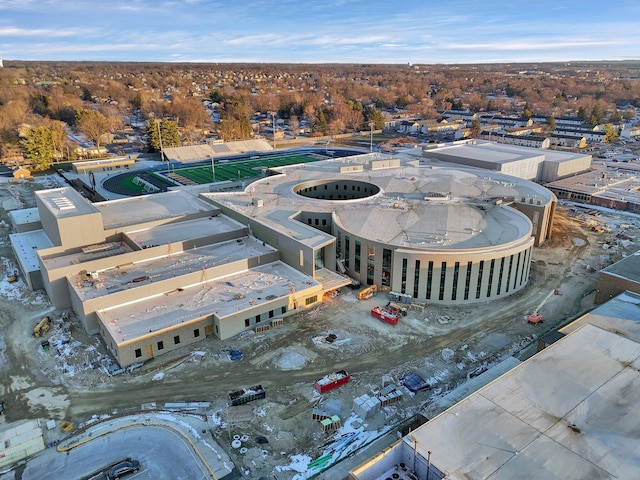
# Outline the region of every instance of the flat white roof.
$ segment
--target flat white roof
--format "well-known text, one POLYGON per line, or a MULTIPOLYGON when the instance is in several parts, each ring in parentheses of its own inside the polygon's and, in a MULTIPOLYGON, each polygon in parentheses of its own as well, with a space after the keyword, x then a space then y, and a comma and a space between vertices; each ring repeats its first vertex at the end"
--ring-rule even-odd
POLYGON ((187 286, 182 290, 158 295, 131 303, 97 312, 101 321, 118 343, 123 343, 153 332, 173 327, 180 323, 192 321, 207 315, 213 314, 222 319, 226 316, 289 295, 291 288, 299 292, 320 284, 316 281, 280 261, 195 285, 187 286))
POLYGON ((99 282, 79 282, 73 277, 69 277, 70 288, 74 289, 83 301, 90 299, 104 296, 138 286, 208 269, 225 264, 274 252, 274 248, 252 237, 246 237, 204 246, 179 252, 170 253, 168 249, 164 256, 128 264, 123 266, 115 266, 98 272, 99 282))
POLYGON ((215 207, 190 194, 177 190, 135 197, 112 200, 93 204, 97 210, 101 212, 105 230, 134 225, 192 214, 216 210, 215 207))
POLYGON ((9 211, 8 213, 13 225, 25 225, 38 222, 40 221, 39 210, 35 207, 33 208, 28 208, 16 210, 9 211))
POLYGON ((640 429, 640 411, 635 400, 640 396, 638 373, 640 366, 640 343, 592 325, 586 325, 557 342, 411 433, 403 440, 413 448, 414 440, 420 455, 427 459, 429 450, 432 464, 453 479, 488 479, 539 478, 564 480, 570 478, 609 479, 614 478, 640 478, 640 466, 638 436, 640 429))
POLYGON ((19 263, 29 272, 40 270, 40 265, 38 260, 37 251, 43 249, 52 248, 53 244, 42 229, 21 233, 10 234, 10 240, 15 254, 19 259, 19 263))
POLYGON ((98 211, 90 201, 84 197, 74 189, 70 187, 63 187, 52 189, 35 191, 35 194, 54 217, 59 218, 69 217, 91 213, 94 213, 98 211))
POLYGON ((142 230, 128 231, 125 233, 140 246, 164 245, 172 242, 185 241, 204 237, 208 235, 213 235, 240 230, 245 226, 228 217, 223 215, 214 216, 166 224, 142 230))

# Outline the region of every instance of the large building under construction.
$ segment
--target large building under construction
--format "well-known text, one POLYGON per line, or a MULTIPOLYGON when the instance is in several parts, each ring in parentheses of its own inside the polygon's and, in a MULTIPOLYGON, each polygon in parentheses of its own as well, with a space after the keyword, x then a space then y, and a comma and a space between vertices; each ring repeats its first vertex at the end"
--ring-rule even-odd
POLYGON ((358 281, 398 295, 408 302, 463 304, 502 298, 526 286, 533 247, 549 238, 557 199, 550 191, 532 182, 496 173, 461 167, 439 169, 412 153, 390 157, 368 154, 281 168, 238 192, 211 193, 207 186, 185 187, 163 193, 91 204, 72 188, 58 188, 36 192, 37 211, 23 216, 27 225, 17 225, 11 241, 22 269, 30 268, 28 277, 33 287, 43 287, 57 308, 73 308, 89 333, 99 333, 122 367, 145 360, 213 335, 225 340, 247 329, 267 329, 282 323, 286 317, 321 302, 324 293, 358 281))

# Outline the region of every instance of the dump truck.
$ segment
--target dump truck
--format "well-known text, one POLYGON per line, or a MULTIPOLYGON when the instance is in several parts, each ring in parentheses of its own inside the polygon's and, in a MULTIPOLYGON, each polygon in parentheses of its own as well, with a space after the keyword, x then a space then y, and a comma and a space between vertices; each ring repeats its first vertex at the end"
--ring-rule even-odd
POLYGON ((49 316, 45 316, 34 328, 33 333, 35 337, 39 337, 41 336, 48 331, 49 331, 52 325, 52 321, 50 317, 49 316))

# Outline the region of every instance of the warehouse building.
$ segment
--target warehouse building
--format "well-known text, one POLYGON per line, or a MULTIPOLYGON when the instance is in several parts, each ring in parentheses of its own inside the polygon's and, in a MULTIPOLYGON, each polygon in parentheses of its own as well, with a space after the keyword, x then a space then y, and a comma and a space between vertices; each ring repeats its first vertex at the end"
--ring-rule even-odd
POLYGON ((427 145, 423 149, 423 156, 430 159, 498 172, 527 180, 541 182, 550 182, 579 173, 588 171, 591 165, 592 156, 578 153, 534 148, 477 140, 468 140, 433 148, 427 145))
POLYGON ((467 397, 349 472, 349 480, 383 480, 387 478, 478 479, 538 478, 563 480, 568 478, 603 479, 640 477, 640 465, 637 460, 637 434, 640 418, 634 399, 640 394, 640 384, 637 380, 640 349, 637 309, 640 304, 640 296, 625 292, 562 329, 564 337, 467 397))

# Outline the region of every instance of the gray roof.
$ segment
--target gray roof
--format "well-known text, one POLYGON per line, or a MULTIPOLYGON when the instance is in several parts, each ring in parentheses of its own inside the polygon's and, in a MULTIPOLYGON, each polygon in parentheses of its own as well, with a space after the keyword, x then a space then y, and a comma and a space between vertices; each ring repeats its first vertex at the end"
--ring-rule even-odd
POLYGON ((546 189, 532 182, 491 172, 463 168, 439 169, 421 165, 420 160, 399 154, 393 158, 400 161, 400 167, 371 170, 368 166, 369 155, 316 162, 281 168, 283 175, 271 176, 253 183, 240 193, 211 193, 202 195, 222 205, 236 210, 258 222, 263 222, 297 240, 314 247, 330 241, 332 237, 293 218, 306 211, 331 214, 335 222, 354 235, 402 248, 419 249, 475 249, 492 248, 529 238, 532 226, 527 217, 496 199, 509 198, 538 198, 545 204, 555 197, 546 189), (344 200, 328 200, 308 198, 293 192, 298 185, 334 180, 357 181, 372 184, 380 188, 380 193, 365 198, 344 200), (341 172, 340 168, 359 164, 365 168, 360 172, 341 172), (255 203, 257 199, 264 201, 262 206, 255 203))
POLYGON ((418 453, 426 459, 429 451, 431 463, 451 479, 486 479, 541 478, 550 479, 587 478, 591 479, 640 478, 640 460, 637 453, 640 416, 635 400, 640 394, 638 371, 640 367, 640 343, 592 325, 586 325, 546 349, 408 435, 404 440, 413 448, 415 439, 418 453))

